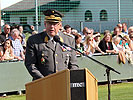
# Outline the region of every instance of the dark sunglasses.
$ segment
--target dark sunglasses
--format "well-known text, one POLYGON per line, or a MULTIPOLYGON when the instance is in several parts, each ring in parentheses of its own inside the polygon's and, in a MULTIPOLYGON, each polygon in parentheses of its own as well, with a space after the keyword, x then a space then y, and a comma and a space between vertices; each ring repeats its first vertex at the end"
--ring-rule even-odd
POLYGON ((92 33, 85 32, 87 33, 87 35, 92 33))

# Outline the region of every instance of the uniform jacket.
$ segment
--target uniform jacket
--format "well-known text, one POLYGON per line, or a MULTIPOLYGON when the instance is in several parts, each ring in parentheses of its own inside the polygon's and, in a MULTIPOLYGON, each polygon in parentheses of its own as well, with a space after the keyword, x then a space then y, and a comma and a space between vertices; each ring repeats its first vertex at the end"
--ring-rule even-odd
MULTIPOLYGON (((25 65, 29 72, 33 78, 33 80, 35 80, 56 72, 59 71, 69 68, 67 69, 76 69, 78 68, 76 64, 76 52, 67 47, 67 49, 62 46, 58 43, 57 43, 54 45, 48 36, 46 32, 42 32, 42 33, 37 34, 30 37, 29 38, 27 42, 26 50, 25 61, 25 65)), ((59 33, 59 34, 61 41, 69 45, 70 46, 75 47, 75 40, 71 37, 63 33, 59 33)))

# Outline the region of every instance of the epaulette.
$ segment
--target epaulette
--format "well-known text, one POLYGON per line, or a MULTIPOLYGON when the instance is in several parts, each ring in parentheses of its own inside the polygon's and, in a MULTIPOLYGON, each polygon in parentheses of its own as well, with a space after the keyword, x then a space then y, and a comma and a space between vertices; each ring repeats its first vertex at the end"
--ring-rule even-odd
POLYGON ((64 34, 73 38, 74 38, 74 36, 65 32, 62 33, 64 34))

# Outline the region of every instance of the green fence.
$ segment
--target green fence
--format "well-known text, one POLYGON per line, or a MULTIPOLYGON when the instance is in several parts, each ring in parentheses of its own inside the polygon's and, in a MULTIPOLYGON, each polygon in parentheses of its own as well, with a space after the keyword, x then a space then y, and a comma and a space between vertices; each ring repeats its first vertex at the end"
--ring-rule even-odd
MULTIPOLYGON (((32 77, 29 74, 25 66, 24 65, 23 61, 10 61, 12 62, 7 61, 9 62, 4 62, 0 63, 0 93, 7 92, 16 91, 25 90, 25 84, 32 81, 32 77)), ((111 71, 111 80, 118 80, 133 79, 133 65, 131 65, 126 62, 126 64, 118 64, 117 61, 117 55, 107 55, 103 56, 94 56, 92 57, 108 65, 116 70, 121 73, 120 75, 115 73, 111 71)), ((106 69, 102 66, 89 59, 85 57, 78 57, 78 64, 80 67, 81 68, 88 68, 93 75, 95 76, 98 81, 98 82, 102 82, 107 81, 106 76, 103 75, 107 72, 105 72, 106 69)))

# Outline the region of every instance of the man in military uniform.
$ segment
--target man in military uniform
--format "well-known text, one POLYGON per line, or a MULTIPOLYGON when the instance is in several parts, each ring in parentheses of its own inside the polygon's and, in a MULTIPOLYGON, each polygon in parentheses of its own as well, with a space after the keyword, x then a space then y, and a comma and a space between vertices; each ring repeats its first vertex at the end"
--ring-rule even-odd
POLYGON ((44 11, 45 19, 44 23, 46 30, 46 31, 32 36, 28 38, 26 50, 25 65, 26 67, 33 78, 33 80, 35 80, 56 72, 66 69, 76 69, 78 68, 76 64, 76 53, 68 47, 61 46, 60 44, 53 41, 53 37, 56 35, 58 35, 60 37, 60 41, 65 43, 73 47, 75 46, 75 42, 73 38, 59 31, 61 29, 62 25, 62 20, 63 14, 55 10, 49 10, 51 9, 44 11))

